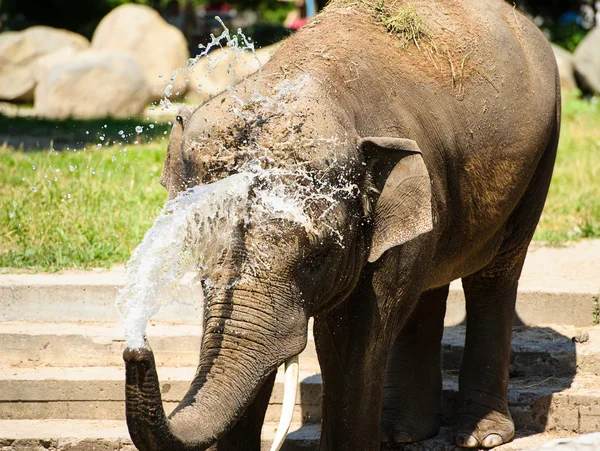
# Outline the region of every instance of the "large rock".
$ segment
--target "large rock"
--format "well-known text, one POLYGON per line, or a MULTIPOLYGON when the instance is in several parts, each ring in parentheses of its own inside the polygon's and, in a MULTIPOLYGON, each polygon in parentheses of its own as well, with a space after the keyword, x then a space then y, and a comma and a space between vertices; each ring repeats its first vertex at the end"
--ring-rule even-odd
MULTIPOLYGON (((147 6, 136 4, 126 4, 116 8, 103 18, 96 29, 92 38, 92 45, 93 49, 127 52, 141 65, 148 84, 152 89, 153 100, 158 100, 164 95, 164 91, 174 71, 185 66, 189 56, 187 41, 181 31, 169 24, 153 9, 147 6)), ((172 91, 173 97, 178 92, 183 96, 187 87, 184 77, 180 77, 172 91)))
POLYGON ((37 84, 35 91, 35 111, 39 116, 57 119, 71 117, 84 119, 97 118, 109 116, 125 118, 141 114, 149 101, 150 91, 142 70, 138 63, 127 54, 107 51, 88 50, 76 54, 71 58, 57 62, 57 64, 49 68, 48 75, 37 84))
POLYGON ((189 89, 187 98, 195 102, 201 103, 225 91, 229 85, 235 84, 259 70, 261 66, 268 62, 278 45, 276 44, 271 46, 259 49, 255 53, 248 51, 241 53, 229 48, 218 49, 201 58, 190 68, 189 81, 189 89))
POLYGON ((600 26, 596 26, 582 41, 575 50, 574 57, 574 62, 575 70, 580 86, 584 90, 600 94, 600 26))
POLYGON ((571 90, 577 87, 574 72, 573 55, 565 49, 554 44, 551 45, 556 59, 560 76, 561 88, 565 90, 571 90))
POLYGON ((10 32, 0 33, 0 99, 11 101, 33 101, 33 92, 36 83, 34 69, 37 60, 45 55, 64 49, 81 50, 89 47, 89 43, 85 37, 70 31, 43 26, 34 26, 20 32, 10 32))
POLYGON ((33 66, 33 77, 36 83, 36 84, 47 78, 51 70, 56 66, 69 60, 73 59, 75 54, 80 51, 72 48, 65 48, 41 57, 37 59, 33 66))

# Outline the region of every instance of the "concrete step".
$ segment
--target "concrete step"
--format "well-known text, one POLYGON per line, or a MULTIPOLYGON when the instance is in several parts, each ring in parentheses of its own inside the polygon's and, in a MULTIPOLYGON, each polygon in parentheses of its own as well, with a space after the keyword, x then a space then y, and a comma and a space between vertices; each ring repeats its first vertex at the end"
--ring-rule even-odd
MULTIPOLYGON (((11 419, 94 419, 119 420, 124 418, 124 376, 122 368, 51 368, 23 369, 15 368, 0 370, 0 418, 11 419)), ((549 431, 576 433, 593 432, 600 429, 600 376, 579 376, 563 378, 555 377, 513 378, 510 383, 509 398, 512 414, 518 429, 526 429, 540 432, 549 431)), ((321 375, 301 371, 301 382, 293 421, 301 422, 319 422, 321 418, 321 375)), ((193 376, 194 368, 158 368, 165 409, 169 412, 183 397, 193 376)), ((444 415, 449 423, 456 413, 458 384, 455 373, 444 373, 444 415)), ((277 421, 280 415, 283 392, 283 373, 279 371, 267 416, 267 421, 277 421)))
MULTIPOLYGON (((129 437, 126 424, 122 421, 62 420, 0 420, 0 449, 20 451, 90 451, 94 450, 117 451, 135 451, 129 437)), ((319 424, 292 424, 283 451, 317 451, 320 432, 319 424)), ((498 451, 514 451, 529 450, 561 438, 572 437, 567 434, 558 435, 550 433, 538 434, 527 431, 519 431, 512 442, 494 449, 498 451)), ((410 451, 452 451, 456 450, 450 443, 447 430, 443 430, 438 436, 433 439, 400 447, 395 449, 410 451)), ((267 423, 263 428, 261 448, 266 451, 270 448, 277 425, 267 423)))
MULTIPOLYGON (((23 367, 53 366, 62 367, 101 367, 110 366, 123 367, 122 354, 125 347, 123 327, 118 323, 37 323, 9 322, 0 324, 0 356, 2 364, 23 367)), ((569 377, 577 372, 581 373, 600 374, 600 326, 580 328, 564 326, 526 327, 516 326, 513 334, 511 375, 516 376, 546 376, 569 377)), ((151 322, 148 328, 148 336, 159 367, 197 366, 201 336, 200 326, 151 322)), ((442 350, 443 369, 448 371, 459 369, 464 348, 465 326, 445 327, 442 350)), ((302 369, 308 371, 320 371, 312 333, 309 334, 307 347, 301 355, 302 369)))
MULTIPOLYGON (((558 324, 582 327, 593 324, 600 277, 600 265, 594 264, 600 251, 600 240, 585 240, 562 248, 546 248, 533 245, 529 250, 519 285, 519 293, 516 306, 518 323, 536 326, 550 324, 558 324)), ((0 321, 65 322, 89 321, 94 322, 118 322, 118 317, 113 303, 119 287, 125 284, 125 272, 121 266, 108 271, 69 272, 60 274, 0 274, 0 321)), ((156 321, 195 324, 199 324, 201 315, 198 305, 173 304, 164 306, 154 318, 156 321)), ((465 319, 464 300, 460 281, 455 281, 451 285, 445 324, 451 326, 460 324, 465 319)))
MULTIPOLYGON (((0 418, 11 419, 73 419, 124 420, 124 369, 113 367, 60 368, 54 367, 22 368, 13 368, 0 367, 0 418)), ((294 421, 301 422, 319 422, 321 417, 321 375, 301 370, 300 377, 301 383, 296 402, 294 421)), ((162 397, 167 415, 177 405, 186 393, 195 372, 194 367, 168 368, 158 368, 162 397)), ((265 421, 277 422, 280 418, 283 399, 283 371, 279 370, 265 421)))
MULTIPOLYGON (((108 366, 123 367, 122 353, 126 346, 123 326, 119 323, 51 323, 8 322, 0 324, 0 360, 3 365, 26 367, 54 366, 59 367, 104 367, 108 366)), ((151 321, 147 329, 147 336, 155 355, 157 366, 172 367, 197 366, 199 357, 202 329, 200 325, 160 323, 151 321)), ((304 370, 319 370, 311 328, 308 347, 301 355, 304 370)))
MULTIPOLYGON (((105 420, 101 421, 91 420, 0 420, 0 450, 5 451, 99 451, 136 451, 131 441, 124 421, 105 420)), ((303 425, 295 422, 290 429, 283 451, 301 451, 316 450, 320 431, 319 426, 314 424, 303 425)), ((262 434, 262 444, 261 449, 266 451, 270 449, 277 427, 277 423, 264 423, 262 434)))

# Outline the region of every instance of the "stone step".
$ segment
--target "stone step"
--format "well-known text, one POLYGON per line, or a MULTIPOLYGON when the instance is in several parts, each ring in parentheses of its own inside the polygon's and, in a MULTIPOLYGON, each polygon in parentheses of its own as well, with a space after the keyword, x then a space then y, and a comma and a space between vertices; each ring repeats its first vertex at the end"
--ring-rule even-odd
MULTIPOLYGON (((600 269, 588 262, 594 262, 600 246, 600 240, 589 241, 576 244, 577 250, 566 253, 550 248, 530 249, 520 282, 516 308, 517 314, 517 324, 537 325, 554 324, 570 325, 582 327, 592 325, 594 321, 595 302, 598 295, 597 281, 600 276, 600 269), (559 268, 552 267, 559 263, 559 268)), ((60 274, 0 274, 0 322, 19 321, 44 322, 115 322, 119 319, 113 303, 119 288, 125 284, 125 274, 123 268, 115 268, 110 271, 73 272, 60 274)), ((155 321, 200 324, 201 312, 199 305, 171 304, 162 307, 155 317, 155 321)), ((449 326, 460 324, 465 319, 464 298, 460 281, 456 281, 451 284, 445 323, 449 326)))
MULTIPOLYGON (((129 437, 127 427, 124 421, 104 420, 0 420, 0 449, 4 451, 99 451, 136 451, 129 437)), ((293 423, 282 451, 301 451, 316 450, 320 432, 320 427, 315 424, 309 424, 293 423)), ((262 432, 262 442, 261 449, 265 451, 270 449, 277 427, 277 423, 265 423, 262 432)))
MULTIPOLYGON (((122 354, 125 347, 123 327, 118 323, 35 323, 9 322, 0 324, 0 357, 2 364, 23 367, 54 366, 59 367, 104 367, 108 366, 123 367, 122 354)), ((516 376, 547 376, 568 377, 578 373, 600 374, 600 326, 580 328, 565 326, 527 327, 516 326, 513 334, 511 375, 516 376)), ((157 365, 166 367, 197 366, 201 336, 200 326, 151 322, 148 327, 148 338, 155 353, 157 365)), ((448 371, 459 370, 464 346, 465 326, 445 327, 442 350, 443 369, 448 371)), ((302 369, 308 371, 320 371, 312 333, 309 334, 307 347, 301 355, 302 369)))
MULTIPOLYGON (((123 326, 119 323, 47 323, 8 322, 0 324, 0 362, 4 365, 23 367, 55 366, 60 367, 100 367, 113 366, 122 368, 124 364, 122 357, 123 351, 126 347, 123 326)), ((171 367, 198 366, 202 327, 197 325, 150 322, 147 328, 147 336, 155 355, 157 366, 171 367)), ((308 346, 301 356, 304 369, 315 370, 319 369, 311 329, 308 346)))
MULTIPOLYGON (((64 420, 0 420, 0 449, 20 451, 30 450, 41 451, 90 451, 94 450, 119 451, 135 451, 131 441, 124 421, 64 420)), ((320 426, 315 424, 292 424, 282 451, 317 451, 320 433, 320 426)), ((551 433, 538 434, 527 431, 519 431, 513 441, 494 450, 501 451, 513 451, 530 450, 554 441, 558 438, 570 438, 568 434, 559 435, 551 433)), ((437 437, 426 441, 395 448, 399 450, 414 451, 454 451, 455 447, 450 444, 447 431, 443 430, 437 437)), ((277 425, 266 423, 263 428, 261 448, 266 451, 270 449, 277 425)))
MULTIPOLYGON (((74 368, 41 367, 35 368, 0 367, 0 418, 11 419, 73 419, 124 420, 124 369, 115 367, 96 367, 74 368)), ((300 371, 301 382, 294 414, 294 422, 319 422, 321 417, 321 376, 312 372, 300 371)), ((187 391, 195 372, 194 367, 168 368, 158 368, 162 397, 167 415, 177 405, 187 391)), ((283 371, 279 370, 265 421, 277 422, 280 418, 283 399, 283 371)))
MULTIPOLYGON (((104 368, 13 368, 0 370, 0 419, 93 419, 118 420, 124 418, 124 373, 122 369, 108 367, 104 368)), ((578 375, 565 378, 553 377, 513 378, 510 383, 509 400, 512 414, 518 429, 527 429, 540 432, 547 431, 578 433, 594 432, 600 429, 600 376, 578 375)), ((316 422, 321 421, 321 375, 303 371, 300 376, 300 387, 293 421, 316 422)), ((194 374, 194 367, 158 368, 165 408, 168 412, 182 399, 194 374)), ((447 371, 444 375, 444 415, 448 423, 456 414, 458 384, 456 375, 447 371)), ((277 421, 280 415, 283 392, 283 373, 279 371, 267 416, 267 421, 277 421)))

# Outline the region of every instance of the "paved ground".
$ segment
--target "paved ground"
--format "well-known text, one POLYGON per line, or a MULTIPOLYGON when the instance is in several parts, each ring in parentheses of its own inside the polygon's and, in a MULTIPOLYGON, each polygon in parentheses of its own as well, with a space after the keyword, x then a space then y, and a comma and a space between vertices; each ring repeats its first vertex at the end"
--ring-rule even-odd
MULTIPOLYGON (((123 333, 113 305, 116 290, 125 283, 125 268, 117 267, 111 270, 72 271, 56 274, 0 274, 0 450, 75 451, 99 450, 133 451, 123 419, 122 361, 123 333)), ((512 349, 510 402, 519 431, 518 437, 498 451, 533 450, 559 437, 558 441, 539 450, 600 450, 599 435, 583 436, 570 443, 572 435, 600 430, 600 326, 592 327, 600 284, 600 240, 589 240, 559 248, 531 247, 520 286, 517 313, 523 323, 537 327, 515 329, 512 349)), ((167 408, 172 408, 184 395, 197 363, 199 339, 198 312, 189 306, 165 307, 149 327, 149 336, 157 356, 167 408)), ((315 450, 318 445, 320 412, 320 375, 311 336, 301 359, 304 373, 294 418, 295 423, 284 450, 315 450)), ((448 307, 447 326, 442 350, 444 369, 444 407, 451 418, 457 386, 456 375, 461 359, 464 340, 464 310, 460 282, 453 283, 448 307)), ((263 435, 265 451, 269 446, 281 408, 279 380, 271 401, 263 435)), ((409 451, 454 451, 445 431, 433 440, 403 447, 409 451)))
MULTIPOLYGON (((562 247, 543 247, 534 243, 530 248, 520 282, 520 288, 527 291, 538 290, 557 292, 564 292, 587 293, 600 291, 600 240, 585 240, 562 247)), ((28 283, 32 284, 97 285, 108 285, 123 286, 125 279, 125 271, 123 266, 117 266, 109 270, 75 271, 66 271, 61 273, 43 274, 0 274, 0 286, 28 283)), ((455 286, 459 287, 460 281, 455 281, 455 286)))

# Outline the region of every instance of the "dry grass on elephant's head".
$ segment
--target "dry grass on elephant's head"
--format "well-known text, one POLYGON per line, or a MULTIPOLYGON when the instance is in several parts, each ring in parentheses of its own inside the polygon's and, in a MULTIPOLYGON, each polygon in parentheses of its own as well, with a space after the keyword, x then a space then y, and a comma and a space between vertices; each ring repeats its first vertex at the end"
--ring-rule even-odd
POLYGON ((447 83, 455 90, 458 97, 463 97, 465 90, 465 82, 473 71, 473 57, 476 51, 467 36, 456 36, 445 26, 443 18, 425 5, 399 0, 332 0, 328 8, 349 10, 353 9, 367 11, 371 23, 379 28, 396 41, 398 48, 407 56, 411 58, 411 64, 416 64, 435 77, 440 76, 444 77, 447 83))
POLYGON ((406 2, 393 0, 386 2, 382 0, 335 0, 331 2, 334 7, 359 8, 368 11, 379 24, 384 25, 390 35, 397 37, 402 48, 406 48, 413 42, 416 47, 420 48, 420 41, 433 41, 433 31, 422 17, 414 6, 406 2))

